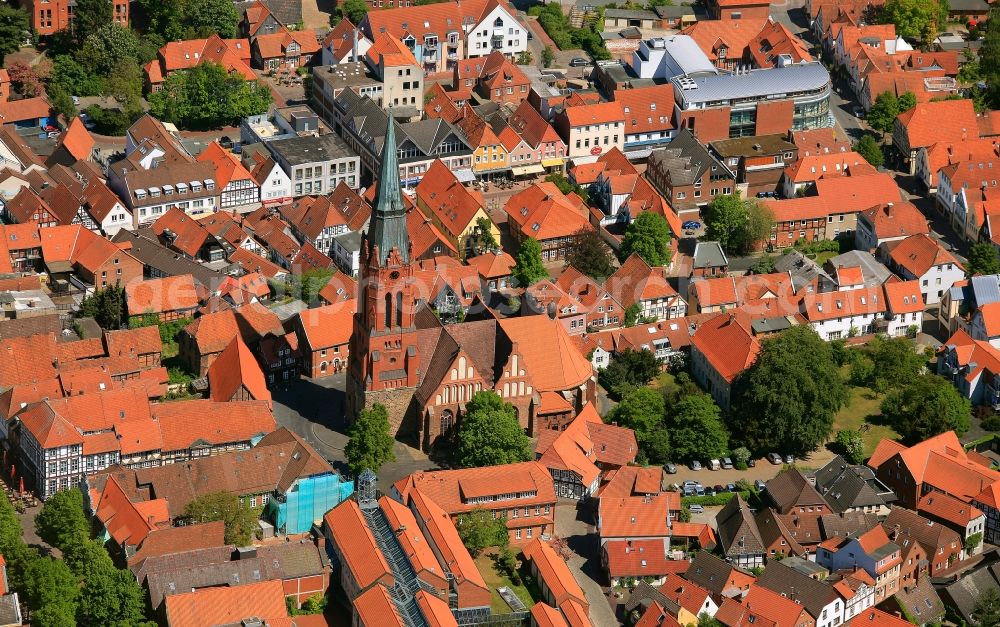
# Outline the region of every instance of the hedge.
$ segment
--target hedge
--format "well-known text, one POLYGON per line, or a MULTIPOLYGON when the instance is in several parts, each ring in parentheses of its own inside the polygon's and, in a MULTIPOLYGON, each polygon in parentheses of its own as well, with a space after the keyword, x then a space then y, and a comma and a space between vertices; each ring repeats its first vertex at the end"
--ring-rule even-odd
MULTIPOLYGON (((683 506, 689 506, 695 504, 706 506, 714 506, 725 505, 736 493, 728 492, 724 492, 711 496, 694 496, 682 497, 681 501, 683 506)), ((749 491, 738 492, 744 499, 748 501, 755 496, 755 492, 749 491)))

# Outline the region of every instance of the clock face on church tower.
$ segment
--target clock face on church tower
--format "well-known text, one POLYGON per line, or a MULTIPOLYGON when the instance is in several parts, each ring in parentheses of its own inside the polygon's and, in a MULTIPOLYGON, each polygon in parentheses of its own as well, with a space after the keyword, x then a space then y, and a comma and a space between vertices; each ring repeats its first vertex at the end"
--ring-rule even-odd
POLYGON ((400 277, 400 273, 399 272, 394 270, 389 274, 389 278, 392 280, 396 280, 400 277))

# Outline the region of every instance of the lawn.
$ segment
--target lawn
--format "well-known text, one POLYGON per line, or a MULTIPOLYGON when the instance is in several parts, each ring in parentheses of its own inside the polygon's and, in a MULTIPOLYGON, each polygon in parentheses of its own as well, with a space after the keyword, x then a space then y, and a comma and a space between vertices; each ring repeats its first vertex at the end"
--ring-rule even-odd
POLYGON ((515 586, 504 573, 498 572, 491 557, 492 552, 484 552, 474 560, 491 593, 491 607, 494 614, 511 613, 511 608, 500 595, 497 589, 505 586, 511 589, 524 603, 527 608, 531 608, 535 603, 524 584, 515 586))
POLYGON ((869 422, 869 430, 863 434, 865 445, 865 457, 871 456, 881 439, 885 438, 898 439, 898 434, 890 427, 872 423, 871 418, 881 416, 880 404, 883 398, 868 388, 860 387, 849 387, 850 397, 848 404, 836 414, 834 421, 833 433, 841 429, 850 429, 859 430, 865 422, 869 422))
POLYGON ((822 266, 825 262, 833 257, 838 255, 839 253, 835 251, 825 251, 817 253, 817 254, 815 259, 816 263, 822 266))

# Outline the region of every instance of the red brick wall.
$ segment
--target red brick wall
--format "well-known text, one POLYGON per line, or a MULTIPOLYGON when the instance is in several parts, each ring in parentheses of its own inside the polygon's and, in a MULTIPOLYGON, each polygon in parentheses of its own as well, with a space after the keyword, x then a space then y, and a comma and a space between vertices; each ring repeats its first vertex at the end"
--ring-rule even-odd
POLYGON ((122 252, 119 256, 113 257, 96 269, 92 280, 96 288, 100 289, 116 283, 123 286, 130 283, 143 280, 143 264, 133 257, 122 252), (122 274, 117 274, 120 269, 122 274), (117 260, 117 264, 113 263, 117 260))
POLYGON ((297 607, 309 598, 317 595, 324 596, 329 586, 329 574, 328 571, 320 575, 308 576, 297 578, 283 580, 282 584, 285 597, 292 597, 295 601, 297 607))
POLYGON ((692 119, 694 123, 693 134, 703 143, 729 138, 730 116, 730 107, 724 107, 711 109, 686 111, 681 111, 681 125, 690 127, 692 119))
POLYGON ((794 110, 794 102, 790 100, 762 102, 757 104, 756 135, 777 134, 786 133, 792 126, 792 118, 794 110))
POLYGON ((713 18, 725 20, 734 19, 752 20, 765 19, 769 18, 769 4, 764 3, 759 6, 723 8, 713 4, 712 9, 713 18), (734 14, 740 14, 735 17, 734 14))
POLYGON ((306 376, 313 378, 325 377, 333 374, 346 367, 349 349, 348 344, 344 344, 338 347, 340 352, 334 352, 334 347, 330 347, 326 349, 326 355, 323 357, 322 349, 313 351, 304 363, 307 364, 306 376), (322 367, 323 362, 327 362, 325 372, 322 367), (339 360, 339 368, 336 367, 335 362, 339 360))

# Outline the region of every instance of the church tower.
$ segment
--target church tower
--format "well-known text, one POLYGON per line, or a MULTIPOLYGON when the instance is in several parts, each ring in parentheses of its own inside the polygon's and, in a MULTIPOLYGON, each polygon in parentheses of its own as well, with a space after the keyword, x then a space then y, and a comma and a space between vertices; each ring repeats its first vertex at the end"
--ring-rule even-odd
POLYGON ((411 244, 407 230, 407 220, 401 192, 394 122, 390 108, 382 153, 382 160, 373 209, 367 232, 363 235, 361 249, 361 273, 357 307, 350 347, 347 398, 348 420, 353 420, 362 409, 374 402, 381 402, 389 409, 391 423, 398 427, 414 390, 419 381, 420 356, 418 352, 415 322, 415 298, 411 260, 411 244))

